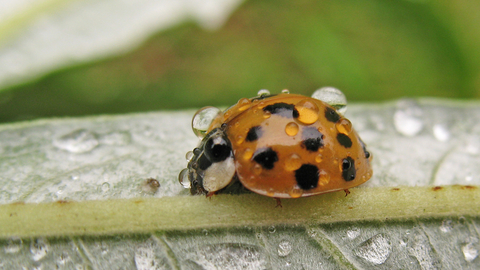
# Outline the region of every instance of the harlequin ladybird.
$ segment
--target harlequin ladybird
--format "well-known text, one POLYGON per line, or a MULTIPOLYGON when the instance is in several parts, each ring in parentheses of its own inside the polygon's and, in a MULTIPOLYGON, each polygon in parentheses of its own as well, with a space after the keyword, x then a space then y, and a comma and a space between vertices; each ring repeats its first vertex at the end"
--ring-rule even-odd
POLYGON ((350 121, 342 116, 338 104, 329 104, 315 97, 322 96, 316 93, 310 97, 290 93, 284 89, 281 94, 273 95, 261 90, 258 97, 240 99, 238 103, 223 111, 209 106, 199 110, 193 120, 194 132, 202 138, 197 148, 187 154, 188 166, 179 175, 180 182, 194 194, 204 194, 208 196, 218 193, 234 193, 244 189, 275 198, 295 198, 348 189, 366 182, 372 175, 371 163, 372 155, 366 150, 365 145, 353 128, 350 121))

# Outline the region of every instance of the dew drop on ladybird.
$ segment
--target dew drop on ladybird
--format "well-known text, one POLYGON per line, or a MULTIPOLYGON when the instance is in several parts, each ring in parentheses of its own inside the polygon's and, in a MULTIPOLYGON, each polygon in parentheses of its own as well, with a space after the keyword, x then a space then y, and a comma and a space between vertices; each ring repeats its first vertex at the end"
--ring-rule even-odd
POLYGON ((254 152, 252 149, 248 148, 247 147, 244 151, 244 152, 242 156, 245 161, 249 161, 252 157, 254 152))
POLYGON ((256 175, 260 175, 262 173, 262 169, 261 165, 257 164, 255 164, 252 168, 252 172, 256 175))
POLYGON ((303 192, 304 191, 300 188, 296 186, 289 191, 289 195, 293 198, 298 198, 302 196, 303 192))
POLYGON ((323 159, 323 158, 322 154, 318 154, 315 158, 315 162, 317 163, 321 163, 323 159))
POLYGON ((215 118, 221 114, 221 110, 215 107, 208 106, 210 107, 205 107, 197 111, 194 116, 192 120, 192 129, 196 136, 200 138, 200 139, 204 137, 208 130, 210 125, 215 118))
POLYGON ((237 135, 235 138, 235 141, 237 145, 239 145, 243 143, 245 139, 245 137, 241 135, 237 135))
POLYGON ((185 156, 186 160, 189 161, 191 160, 194 155, 193 151, 188 151, 185 156))
POLYGON ((344 118, 340 120, 335 124, 335 125, 338 132, 347 135, 349 135, 352 129, 352 125, 350 121, 348 119, 344 118))
POLYGON ((292 154, 286 159, 285 164, 285 170, 290 171, 294 171, 300 168, 302 164, 302 160, 301 160, 300 156, 294 153, 295 154, 292 154))
POLYGON ((288 94, 291 92, 287 89, 283 89, 281 92, 284 94, 288 94))
POLYGON ((291 122, 286 125, 285 130, 286 134, 290 136, 296 136, 299 130, 299 126, 295 122, 291 122))
POLYGON ((244 111, 248 109, 249 107, 250 109, 251 103, 250 99, 246 98, 243 98, 241 99, 237 102, 239 112, 240 111, 244 111))
POLYGON ((319 110, 318 106, 314 103, 307 99, 304 99, 295 105, 295 108, 298 112, 298 116, 297 120, 302 123, 308 125, 315 123, 318 119, 319 115, 319 110))
POLYGON ((181 185, 185 188, 191 188, 190 181, 188 176, 189 170, 186 168, 182 170, 179 175, 179 181, 181 185))
POLYGON ((257 96, 261 97, 270 95, 270 91, 266 89, 262 89, 257 92, 257 96))
POLYGON ((326 173, 322 171, 320 174, 318 185, 323 186, 327 185, 330 181, 330 176, 326 173))
POLYGON ((346 112, 347 108, 347 100, 343 92, 336 88, 332 87, 324 87, 317 90, 312 94, 312 98, 314 98, 322 101, 328 104, 337 110, 338 113, 342 115, 346 112))
POLYGON ((263 116, 264 119, 267 119, 271 117, 271 112, 269 111, 264 111, 263 116))

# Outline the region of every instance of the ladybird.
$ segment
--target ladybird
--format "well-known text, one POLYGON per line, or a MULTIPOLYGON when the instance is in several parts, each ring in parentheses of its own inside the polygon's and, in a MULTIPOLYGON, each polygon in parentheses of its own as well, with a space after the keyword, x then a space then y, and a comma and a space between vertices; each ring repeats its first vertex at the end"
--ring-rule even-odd
POLYGON ((367 150, 365 145, 353 128, 351 122, 342 115, 341 107, 346 107, 346 98, 343 104, 331 98, 331 92, 344 97, 340 90, 333 88, 326 88, 328 93, 324 96, 325 88, 317 90, 311 97, 290 93, 286 90, 276 95, 271 95, 265 90, 261 90, 258 96, 251 98, 242 98, 234 105, 224 111, 211 107, 206 107, 198 111, 194 117, 192 124, 194 131, 202 140, 194 150, 187 153, 188 166, 179 174, 179 181, 194 194, 204 194, 208 196, 219 193, 234 193, 248 190, 259 194, 279 199, 304 197, 352 188, 369 180, 372 175, 371 161, 373 157, 367 150))

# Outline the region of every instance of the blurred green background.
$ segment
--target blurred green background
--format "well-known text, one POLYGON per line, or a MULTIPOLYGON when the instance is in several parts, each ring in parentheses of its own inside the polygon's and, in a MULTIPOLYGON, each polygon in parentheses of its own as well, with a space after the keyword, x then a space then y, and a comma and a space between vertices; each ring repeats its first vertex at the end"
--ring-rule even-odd
POLYGON ((192 21, 183 23, 156 34, 134 50, 121 55, 55 71, 34 81, 26 82, 0 90, 0 121, 4 122, 46 117, 125 113, 130 112, 202 107, 208 105, 230 105, 243 97, 253 97, 259 89, 269 89, 273 94, 287 88, 291 92, 309 95, 316 89, 326 85, 340 88, 350 101, 378 101, 409 96, 427 96, 468 99, 480 98, 480 2, 463 0, 417 1, 382 0, 364 1, 345 0, 337 1, 284 1, 263 0, 259 1, 246 1, 233 12, 225 24, 218 31, 205 30, 192 21))

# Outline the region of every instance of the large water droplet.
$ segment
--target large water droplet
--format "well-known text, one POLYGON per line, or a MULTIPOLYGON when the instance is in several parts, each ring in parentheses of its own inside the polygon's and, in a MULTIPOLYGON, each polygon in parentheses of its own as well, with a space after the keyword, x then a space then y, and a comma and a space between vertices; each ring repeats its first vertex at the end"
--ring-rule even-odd
POLYGON ((290 171, 294 171, 298 169, 302 166, 302 161, 299 155, 298 155, 294 153, 290 155, 289 155, 285 161, 284 168, 285 166, 285 170, 290 171))
POLYGON ((15 253, 19 252, 22 247, 23 243, 23 242, 20 238, 14 237, 13 237, 8 240, 6 245, 4 248, 5 253, 15 253))
POLYGON ((278 255, 281 257, 285 257, 289 255, 291 253, 292 249, 292 245, 289 241, 283 240, 285 241, 280 242, 277 248, 278 255))
POLYGON ((280 92, 284 94, 288 94, 291 92, 287 89, 284 89, 280 92))
POLYGON ((240 111, 244 111, 248 109, 249 107, 250 109, 251 103, 250 99, 246 98, 243 98, 241 99, 237 102, 239 112, 240 111))
POLYGON ((298 133, 299 129, 299 125, 294 122, 291 122, 286 125, 285 130, 286 134, 290 136, 294 136, 298 133))
POLYGON ((465 259, 467 262, 471 262, 476 259, 479 254, 479 250, 476 248, 475 243, 471 242, 464 244, 461 248, 462 251, 465 259))
POLYGON ((324 87, 317 90, 312 94, 312 98, 314 98, 322 101, 328 104, 337 110, 338 113, 342 115, 346 113, 347 107, 347 100, 343 92, 336 88, 332 87, 324 87))
POLYGON ((424 123, 422 118, 423 116, 423 112, 416 102, 412 100, 402 100, 397 103, 397 109, 394 115, 394 124, 397 131, 402 135, 411 137, 416 135, 423 129, 424 123))
POLYGON ((350 121, 348 119, 344 118, 342 119, 340 119, 335 125, 338 132, 347 135, 349 135, 352 129, 352 125, 350 121))
POLYGON ((214 107, 208 106, 210 107, 205 107, 197 111, 194 116, 192 120, 192 129, 196 136, 200 138, 203 138, 206 134, 212 122, 215 118, 221 114, 221 110, 215 107, 214 107))
POLYGON ((433 127, 433 132, 434 136, 438 141, 445 142, 449 140, 450 136, 450 132, 446 126, 442 124, 435 124, 433 127))
POLYGON ((390 240, 386 235, 382 234, 378 234, 364 242, 353 251, 355 255, 364 259, 372 263, 377 265, 382 264, 387 260, 392 250, 392 246, 390 240))
POLYGON ((35 261, 39 261, 40 260, 46 256, 49 250, 49 246, 46 241, 42 238, 38 238, 33 240, 30 247, 30 251, 32 255, 32 259, 35 261))
POLYGON ((190 171, 186 168, 182 170, 179 175, 179 178, 178 178, 181 185, 185 188, 191 188, 191 184, 188 176, 189 172, 190 171))
POLYGON ((64 135, 58 138, 53 141, 53 145, 58 148, 64 150, 74 153, 83 153, 88 152, 95 148, 99 143, 97 139, 95 134, 85 129, 80 129, 64 135))
POLYGON ((314 103, 307 99, 304 99, 296 104, 295 107, 297 110, 299 115, 297 119, 300 122, 304 124, 309 125, 315 123, 318 119, 319 110, 318 106, 314 103))
POLYGON ((261 97, 270 95, 270 91, 266 89, 262 89, 257 92, 257 96, 261 97))

